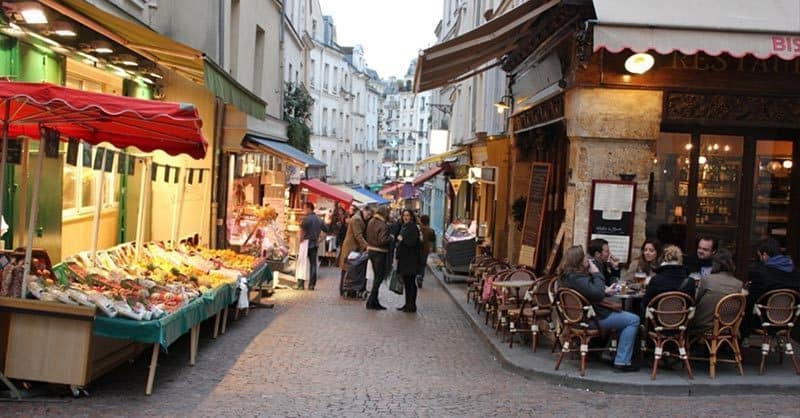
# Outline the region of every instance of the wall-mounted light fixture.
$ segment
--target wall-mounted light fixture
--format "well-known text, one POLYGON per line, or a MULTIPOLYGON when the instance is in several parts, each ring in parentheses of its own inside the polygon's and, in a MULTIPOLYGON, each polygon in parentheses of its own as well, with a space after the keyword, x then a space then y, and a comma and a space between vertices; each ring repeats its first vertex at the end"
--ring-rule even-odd
POLYGON ((64 21, 55 21, 50 25, 49 32, 61 37, 74 37, 78 35, 74 27, 70 22, 64 21))
POLYGON ((501 100, 494 104, 497 110, 498 114, 502 114, 506 111, 510 109, 513 101, 513 97, 509 95, 504 95, 501 99, 501 100))
POLYGON ((41 5, 35 2, 24 2, 15 5, 16 9, 22 17, 26 24, 44 24, 48 23, 47 18, 41 5))
POLYGON ((90 43, 90 49, 95 52, 101 54, 109 54, 114 52, 110 42, 103 40, 95 40, 90 43))
POLYGON ((652 55, 645 53, 637 53, 627 58, 624 64, 626 70, 631 73, 636 74, 643 74, 652 68, 655 62, 654 58, 652 55))

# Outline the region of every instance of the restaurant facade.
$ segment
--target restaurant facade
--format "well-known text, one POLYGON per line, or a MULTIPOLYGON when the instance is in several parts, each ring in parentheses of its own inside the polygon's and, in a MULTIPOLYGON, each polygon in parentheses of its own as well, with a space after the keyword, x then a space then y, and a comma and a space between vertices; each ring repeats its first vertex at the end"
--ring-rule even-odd
POLYGON ((637 256, 642 242, 649 237, 681 246, 687 254, 695 251, 696 237, 709 236, 736 254, 738 271, 744 272, 754 258, 754 247, 763 238, 774 237, 795 261, 800 256, 798 242, 800 173, 793 167, 800 151, 800 14, 796 3, 775 0, 759 7, 706 2, 653 15, 650 1, 530 1, 489 19, 481 28, 425 51, 421 56, 416 87, 424 90, 465 75, 447 64, 471 51, 488 68, 493 58, 505 70, 513 106, 509 122, 511 150, 509 176, 497 178, 509 189, 505 204, 512 208, 520 198, 527 204, 523 231, 516 229, 513 217, 508 217, 506 254, 494 254, 543 270, 552 246, 586 245, 592 237, 608 238, 616 255, 624 260, 637 256), (750 16, 747 22, 736 16, 750 16))

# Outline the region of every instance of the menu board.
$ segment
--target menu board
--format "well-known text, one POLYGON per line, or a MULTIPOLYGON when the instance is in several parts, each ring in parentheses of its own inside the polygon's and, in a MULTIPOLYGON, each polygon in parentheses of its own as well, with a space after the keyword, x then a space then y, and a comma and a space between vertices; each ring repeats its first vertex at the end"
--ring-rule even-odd
POLYGON ((538 259, 539 247, 541 236, 541 231, 546 204, 547 193, 549 188, 552 165, 549 163, 534 163, 531 170, 531 176, 527 193, 527 197, 522 234, 522 242, 518 263, 534 267, 538 259))
POLYGON ((633 231, 636 183, 632 182, 609 180, 593 180, 592 185, 591 207, 589 217, 589 240, 600 238, 608 241, 611 253, 623 263, 628 263, 630 256, 631 242, 633 231))

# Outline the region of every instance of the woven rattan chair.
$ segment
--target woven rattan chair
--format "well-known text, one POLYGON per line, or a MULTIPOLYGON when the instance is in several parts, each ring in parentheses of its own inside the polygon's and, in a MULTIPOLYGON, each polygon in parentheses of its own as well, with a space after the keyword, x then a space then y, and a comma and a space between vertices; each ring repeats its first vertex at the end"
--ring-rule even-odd
POLYGON ((691 341, 690 347, 696 344, 704 344, 709 353, 709 358, 697 357, 691 357, 690 360, 707 360, 709 364, 709 371, 711 379, 716 377, 716 366, 717 362, 733 363, 737 365, 739 373, 743 375, 742 359, 739 341, 739 328, 745 311, 746 299, 744 295, 738 293, 725 296, 716 305, 713 318, 713 326, 711 330, 690 336, 691 341), (734 359, 721 359, 718 355, 719 350, 726 343, 734 353, 734 359))
POLYGON ((488 289, 489 296, 488 299, 481 299, 481 305, 485 306, 486 314, 485 324, 495 324, 499 313, 498 307, 502 302, 496 289, 492 287, 492 283, 505 280, 510 275, 511 271, 510 269, 504 269, 500 268, 494 272, 488 275, 484 281, 483 287, 488 289))
POLYGON ((467 280, 467 303, 474 301, 477 310, 478 301, 480 300, 484 276, 490 265, 499 262, 492 257, 484 256, 478 256, 470 266, 470 276, 467 280))
POLYGON ((646 308, 647 332, 647 337, 654 345, 654 356, 651 379, 655 380, 660 360, 665 355, 675 355, 664 351, 664 346, 671 342, 678 348, 678 355, 684 363, 689 378, 694 379, 687 353, 688 344, 687 331, 687 325, 694 315, 693 298, 682 292, 673 291, 660 294, 653 299, 646 308))
MULTIPOLYGON (((521 311, 521 301, 517 300, 516 292, 511 293, 510 289, 503 289, 503 292, 497 291, 498 301, 497 311, 498 313, 495 324, 495 328, 496 334, 501 331, 504 339, 508 333, 510 322, 518 318, 521 311)), ((503 278, 506 281, 521 280, 527 280, 536 281, 536 276, 531 270, 524 268, 516 268, 503 278)))
POLYGON ((539 326, 542 321, 546 322, 549 330, 552 334, 555 328, 552 319, 552 303, 549 294, 549 288, 552 281, 557 280, 556 277, 552 276, 538 279, 532 286, 530 290, 526 292, 525 303, 521 311, 521 315, 516 323, 512 321, 509 328, 509 347, 513 347, 515 334, 527 333, 531 333, 531 349, 535 352, 537 347, 540 330, 539 326))
MULTIPOLYGON (((566 353, 581 352, 580 376, 585 376, 586 358, 589 351, 605 351, 606 348, 589 349, 590 341, 603 335, 596 320, 596 315, 592 306, 585 297, 575 290, 563 287, 556 292, 556 308, 562 323, 562 329, 560 338, 562 342, 562 348, 554 369, 558 370, 566 353), (579 344, 574 345, 575 341, 579 344)), ((616 351, 616 339, 612 336, 611 350, 616 351)))
POLYGON ((488 304, 491 298, 483 298, 483 291, 487 284, 487 279, 490 278, 492 282, 500 278, 502 274, 507 272, 512 268, 507 263, 501 262, 494 262, 489 265, 476 286, 479 290, 476 289, 477 293, 477 296, 474 300, 476 311, 479 315, 482 309, 489 308, 488 304))
POLYGON ((753 330, 756 334, 762 336, 762 344, 761 348, 762 354, 759 371, 760 376, 764 372, 766 358, 773 347, 778 351, 780 363, 782 361, 784 352, 791 359, 796 373, 800 375, 800 365, 792 346, 791 333, 794 326, 800 317, 800 292, 788 289, 778 289, 763 294, 754 306, 753 313, 760 322, 760 327, 753 330))

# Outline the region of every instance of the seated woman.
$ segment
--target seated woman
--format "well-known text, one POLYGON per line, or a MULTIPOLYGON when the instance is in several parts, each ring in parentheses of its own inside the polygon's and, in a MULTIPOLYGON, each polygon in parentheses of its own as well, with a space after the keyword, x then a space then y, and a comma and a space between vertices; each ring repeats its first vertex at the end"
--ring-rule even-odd
POLYGON ((661 256, 661 244, 656 240, 648 239, 642 244, 641 249, 640 256, 633 260, 631 262, 627 270, 622 278, 623 281, 629 283, 635 283, 637 274, 638 275, 644 274, 645 277, 650 277, 655 274, 655 270, 658 266, 658 260, 661 256))
POLYGON ((691 332, 704 332, 712 330, 713 325, 713 319, 714 311, 718 302, 724 297, 731 294, 741 293, 743 284, 740 280, 733 275, 735 271, 735 265, 732 254, 729 250, 723 248, 718 250, 712 258, 712 270, 711 274, 701 281, 701 283, 697 290, 695 315, 690 327, 691 332))
POLYGON ((614 361, 614 368, 621 372, 628 372, 637 371, 639 367, 631 365, 631 360, 640 320, 638 316, 624 311, 617 312, 600 305, 605 297, 615 293, 615 288, 611 286, 606 287, 604 277, 594 264, 590 262, 581 246, 574 246, 566 251, 560 269, 560 286, 574 289, 588 299, 592 304, 598 319, 599 327, 606 329, 615 329, 619 331, 618 347, 614 361))
POLYGON ((694 297, 695 293, 695 283, 693 279, 688 276, 687 269, 682 265, 683 257, 681 249, 673 245, 669 245, 663 249, 662 264, 657 268, 655 276, 651 279, 647 285, 645 295, 642 301, 643 306, 647 307, 650 301, 660 294, 672 291, 680 291, 694 297))

